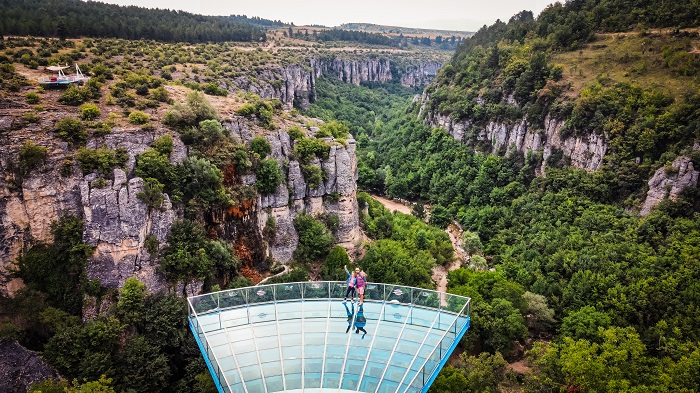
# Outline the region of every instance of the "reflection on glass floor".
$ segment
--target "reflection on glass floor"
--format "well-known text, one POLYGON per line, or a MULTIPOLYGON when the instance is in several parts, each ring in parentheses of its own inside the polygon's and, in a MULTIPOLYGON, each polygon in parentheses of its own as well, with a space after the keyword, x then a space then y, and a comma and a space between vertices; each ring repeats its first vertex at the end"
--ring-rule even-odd
POLYGON ((363 306, 335 298, 336 289, 343 291, 344 283, 327 282, 270 285, 209 294, 189 299, 191 308, 190 324, 220 391, 253 393, 291 391, 305 392, 346 391, 375 392, 418 392, 426 390, 469 325, 469 299, 451 295, 442 305, 436 292, 413 288, 370 283, 363 306), (313 286, 307 291, 309 285, 323 285, 324 292, 313 286), (296 293, 296 298, 285 296, 291 291, 296 293), (238 300, 229 302, 238 295, 238 300))

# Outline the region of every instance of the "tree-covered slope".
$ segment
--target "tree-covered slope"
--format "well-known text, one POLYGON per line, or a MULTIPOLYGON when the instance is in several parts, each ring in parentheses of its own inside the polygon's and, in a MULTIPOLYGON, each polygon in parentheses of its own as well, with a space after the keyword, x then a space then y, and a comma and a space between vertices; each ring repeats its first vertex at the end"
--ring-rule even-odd
MULTIPOLYGON (((357 114, 345 120, 359 129, 360 187, 430 205, 430 222, 443 227, 455 218, 465 231, 464 246, 472 255, 470 264, 449 274, 449 291, 473 298, 472 325, 463 344, 465 352, 436 379, 431 392, 482 391, 694 391, 699 384, 700 347, 696 339, 700 328, 697 309, 700 250, 700 193, 696 183, 659 204, 643 217, 637 214, 653 174, 660 171, 670 177, 677 173, 676 156, 685 154, 694 168, 700 167, 697 149, 699 122, 697 36, 694 28, 676 30, 675 26, 693 27, 696 4, 676 5, 635 3, 595 21, 592 11, 612 6, 605 2, 574 2, 552 6, 536 19, 521 13, 510 21, 482 29, 474 41, 468 40, 430 88, 423 111, 447 114, 455 121, 469 123, 465 140, 457 141, 445 129, 433 128, 418 116, 420 108, 407 103, 407 96, 388 96, 383 110, 374 109, 375 122, 368 122, 367 102, 380 102, 378 89, 355 88, 338 99, 317 102, 320 116, 357 114), (536 131, 549 117, 561 120, 566 138, 597 134, 610 146, 599 170, 571 169, 564 156, 552 157, 539 177, 543 155, 506 148, 493 154, 477 131, 491 123, 518 124, 525 119, 536 131), (642 19, 647 29, 627 32, 628 15, 660 15, 664 6, 678 7, 673 29, 661 30, 663 17, 642 19), (566 16, 593 26, 580 42, 562 40, 556 32, 567 32, 566 16), (549 19, 550 34, 541 34, 536 28, 549 19), (552 23, 555 14, 563 19, 552 23)), ((335 97, 340 91, 323 86, 319 94, 335 97)))
POLYGON ((9 35, 27 35, 64 38, 81 36, 132 39, 144 39, 171 42, 215 42, 230 41, 257 42, 265 39, 265 32, 261 25, 266 21, 239 17, 204 16, 181 11, 154 9, 132 6, 121 6, 92 1, 68 0, 1 0, 0 5, 0 34, 9 35))

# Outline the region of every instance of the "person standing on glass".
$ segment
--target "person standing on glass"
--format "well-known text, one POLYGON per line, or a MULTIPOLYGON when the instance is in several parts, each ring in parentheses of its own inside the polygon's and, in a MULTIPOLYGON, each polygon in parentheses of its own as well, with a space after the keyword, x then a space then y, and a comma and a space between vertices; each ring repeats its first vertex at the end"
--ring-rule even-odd
POLYGON ((346 273, 348 277, 346 281, 347 287, 346 293, 343 302, 344 304, 346 301, 349 294, 351 302, 354 302, 353 298, 355 297, 356 275, 355 271, 351 272, 349 272, 346 265, 344 265, 344 268, 346 273))
POLYGON ((364 296, 366 284, 366 276, 367 276, 365 272, 360 270, 360 267, 355 269, 356 286, 359 297, 359 305, 362 305, 364 301, 364 296))

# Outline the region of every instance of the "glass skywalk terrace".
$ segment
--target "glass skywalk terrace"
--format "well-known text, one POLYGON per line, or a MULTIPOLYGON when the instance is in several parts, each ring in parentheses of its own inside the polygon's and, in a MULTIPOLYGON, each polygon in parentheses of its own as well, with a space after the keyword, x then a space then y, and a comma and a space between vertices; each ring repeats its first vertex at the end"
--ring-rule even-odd
POLYGON ((269 393, 278 392, 311 393, 340 392, 366 392, 377 393, 426 391, 469 326, 470 298, 416 288, 368 282, 363 305, 342 301, 346 288, 345 282, 302 282, 256 286, 212 293, 189 298, 189 324, 220 393, 269 393))

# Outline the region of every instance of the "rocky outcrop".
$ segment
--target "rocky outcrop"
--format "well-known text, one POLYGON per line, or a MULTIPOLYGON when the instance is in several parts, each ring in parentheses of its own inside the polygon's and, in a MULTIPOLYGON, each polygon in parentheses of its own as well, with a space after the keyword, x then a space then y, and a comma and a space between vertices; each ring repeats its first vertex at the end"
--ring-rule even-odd
POLYGON ((640 215, 645 216, 649 214, 656 205, 666 198, 675 201, 684 189, 697 186, 699 173, 694 167, 690 158, 684 156, 680 156, 675 159, 671 165, 659 168, 648 182, 649 189, 643 206, 640 211, 640 215))
POLYGON ((358 85, 363 82, 378 82, 385 83, 392 80, 391 65, 390 61, 385 58, 372 58, 356 60, 357 59, 346 59, 337 57, 335 58, 328 58, 319 60, 317 64, 321 74, 332 77, 347 83, 358 85))
POLYGON ((23 393, 27 391, 32 383, 37 383, 49 379, 55 379, 59 377, 58 373, 44 361, 42 357, 38 354, 25 348, 15 341, 4 340, 0 340, 0 392, 9 393, 23 393))
MULTIPOLYGON (((293 157, 293 144, 285 130, 264 135, 271 146, 271 156, 277 159, 286 176, 285 181, 279 185, 274 194, 259 196, 256 203, 257 226, 261 235, 270 217, 275 223, 275 239, 268 239, 268 255, 276 260, 285 263, 290 261, 298 243, 298 236, 293 224, 294 217, 303 212, 311 215, 326 214, 336 215, 339 220, 338 228, 334 234, 337 243, 350 251, 357 247, 360 237, 358 205, 356 197, 357 163, 354 138, 347 139, 344 145, 329 138, 323 139, 331 145, 328 158, 322 161, 317 159, 312 160, 310 164, 320 166, 327 176, 327 180, 315 188, 311 188, 305 180, 299 162, 293 157)), ((254 137, 249 128, 238 122, 226 123, 236 138, 246 142, 254 137)), ((244 184, 255 184, 255 176, 249 176, 244 179, 244 184)))
POLYGON ((431 62, 419 63, 405 66, 399 69, 400 78, 400 82, 403 86, 410 87, 416 87, 425 86, 432 82, 437 74, 438 70, 442 67, 442 63, 433 61, 431 62))
POLYGON ((572 166, 593 171, 599 169, 602 163, 608 147, 605 137, 595 134, 585 136, 567 137, 563 136, 564 122, 547 116, 544 123, 544 129, 532 127, 526 120, 509 123, 492 121, 483 126, 476 126, 468 121, 455 121, 449 116, 428 112, 425 121, 433 127, 441 127, 448 131, 455 139, 470 144, 481 142, 480 146, 488 146, 487 153, 506 153, 512 150, 519 151, 526 154, 531 151, 542 152, 544 163, 556 151, 560 151, 569 159, 572 166))
MULTIPOLYGON (((128 154, 128 159, 124 170, 114 170, 113 179, 102 182, 92 182, 97 177, 93 174, 83 175, 73 159, 74 149, 44 130, 51 126, 46 124, 44 129, 18 130, 5 133, 0 148, 0 175, 3 180, 0 189, 0 273, 19 256, 22 249, 37 243, 52 241, 50 225, 63 214, 72 214, 84 219, 84 242, 97 247, 87 266, 88 278, 97 279, 107 287, 119 288, 129 276, 136 276, 145 283, 149 291, 164 289, 164 284, 155 272, 155 267, 142 246, 146 236, 153 235, 163 244, 175 215, 167 199, 163 211, 148 211, 145 204, 135 196, 142 190, 142 179, 133 178, 134 157, 147 150, 152 142, 167 131, 163 130, 148 132, 141 129, 114 129, 109 135, 89 140, 88 147, 124 148, 128 154), (29 137, 38 145, 50 147, 46 163, 22 177, 18 176, 14 163, 21 147, 29 137), (71 166, 71 173, 61 175, 61 167, 71 166)), ((174 138, 174 149, 170 159, 174 163, 186 157, 186 149, 178 138, 174 138)), ((20 280, 6 282, 2 291, 12 293, 21 286, 20 280)))
POLYGON ((227 81, 230 85, 238 89, 255 93, 263 98, 277 98, 283 103, 283 107, 288 110, 296 106, 307 110, 316 97, 316 81, 321 75, 359 86, 362 82, 372 82, 387 83, 399 78, 402 85, 409 87, 420 87, 429 84, 434 78, 442 63, 435 61, 409 61, 405 65, 397 66, 390 58, 378 57, 374 54, 366 57, 359 56, 355 58, 333 57, 309 58, 301 64, 291 64, 284 66, 275 66, 271 68, 256 71, 255 76, 242 75, 227 81))

